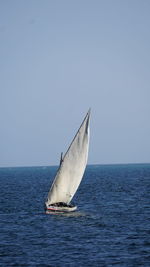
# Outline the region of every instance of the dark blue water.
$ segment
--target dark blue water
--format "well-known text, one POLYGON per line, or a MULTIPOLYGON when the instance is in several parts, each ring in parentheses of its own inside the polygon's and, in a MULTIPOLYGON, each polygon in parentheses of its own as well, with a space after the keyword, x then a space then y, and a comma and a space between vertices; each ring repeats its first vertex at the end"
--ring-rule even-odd
POLYGON ((50 185, 57 167, 15 168, 0 168, 0 229, 1 230, 0 239, 1 246, 0 251, 0 266, 54 266, 58 267, 69 266, 123 266, 127 267, 134 266, 150 266, 150 164, 139 164, 137 165, 104 165, 88 166, 85 173, 84 178, 76 195, 74 201, 78 206, 78 211, 68 215, 48 215, 44 214, 43 204, 50 185))

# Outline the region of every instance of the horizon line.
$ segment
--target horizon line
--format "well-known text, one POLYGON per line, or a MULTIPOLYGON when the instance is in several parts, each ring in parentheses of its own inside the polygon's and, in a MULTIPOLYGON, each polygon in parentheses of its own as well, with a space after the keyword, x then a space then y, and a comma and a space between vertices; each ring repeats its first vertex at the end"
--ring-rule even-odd
MULTIPOLYGON (((86 165, 86 167, 90 166, 94 166, 99 165, 97 166, 113 165, 139 165, 146 164, 150 164, 150 162, 133 162, 131 163, 91 163, 86 165)), ((0 169, 5 168, 39 168, 37 167, 41 168, 54 167, 59 167, 59 165, 24 165, 20 166, 0 166, 0 169)))

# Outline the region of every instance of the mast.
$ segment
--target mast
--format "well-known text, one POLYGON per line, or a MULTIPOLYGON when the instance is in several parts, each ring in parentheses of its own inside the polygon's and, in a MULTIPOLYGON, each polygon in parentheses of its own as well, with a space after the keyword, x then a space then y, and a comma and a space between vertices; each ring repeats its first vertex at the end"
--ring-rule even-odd
POLYGON ((60 166, 63 160, 63 152, 61 152, 60 161, 60 166))

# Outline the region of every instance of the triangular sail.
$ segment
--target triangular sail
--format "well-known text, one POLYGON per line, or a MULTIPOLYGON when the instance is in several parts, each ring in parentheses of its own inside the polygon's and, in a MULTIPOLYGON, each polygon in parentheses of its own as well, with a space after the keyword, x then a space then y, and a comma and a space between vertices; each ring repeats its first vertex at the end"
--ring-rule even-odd
POLYGON ((70 202, 78 188, 83 176, 87 162, 88 155, 89 139, 89 123, 90 111, 89 111, 86 116, 80 127, 73 140, 69 148, 64 156, 61 161, 61 163, 56 175, 53 183, 48 194, 48 199, 47 204, 51 204, 60 202, 64 202, 68 204, 70 202))

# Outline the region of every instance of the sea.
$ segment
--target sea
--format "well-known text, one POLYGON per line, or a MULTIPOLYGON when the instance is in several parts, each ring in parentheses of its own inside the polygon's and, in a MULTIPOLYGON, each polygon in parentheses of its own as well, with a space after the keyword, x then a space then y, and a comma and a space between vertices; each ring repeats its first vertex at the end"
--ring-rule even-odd
POLYGON ((51 184, 58 167, 30 167, 8 168, 0 168, 0 267, 20 266, 33 266, 44 267, 48 266, 57 267, 104 266, 130 267, 145 266, 150 267, 150 164, 121 164, 119 165, 91 165, 87 166, 83 179, 77 192, 73 200, 78 207, 77 211, 65 214, 45 214, 44 207, 44 202, 46 198, 51 184))

